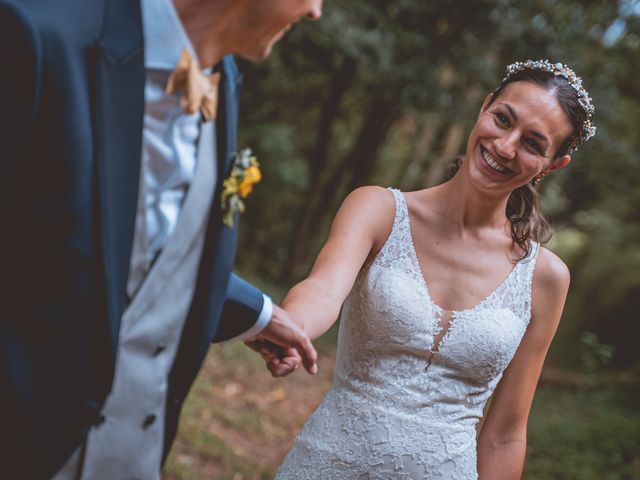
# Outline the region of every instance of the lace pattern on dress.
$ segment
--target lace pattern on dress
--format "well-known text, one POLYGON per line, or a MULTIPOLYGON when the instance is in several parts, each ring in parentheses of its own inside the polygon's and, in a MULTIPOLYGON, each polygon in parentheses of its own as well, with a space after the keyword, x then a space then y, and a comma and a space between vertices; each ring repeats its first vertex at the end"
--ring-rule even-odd
POLYGON ((389 236, 375 259, 361 271, 343 307, 333 385, 323 401, 304 426, 277 474, 278 480, 403 479, 434 479, 467 480, 477 478, 476 455, 476 427, 483 413, 483 409, 518 347, 529 323, 531 302, 531 281, 539 246, 534 243, 530 255, 518 263, 499 287, 473 308, 452 312, 445 331, 441 322, 445 312, 432 302, 413 245, 406 201, 400 191, 391 188, 396 204, 395 218, 389 236))

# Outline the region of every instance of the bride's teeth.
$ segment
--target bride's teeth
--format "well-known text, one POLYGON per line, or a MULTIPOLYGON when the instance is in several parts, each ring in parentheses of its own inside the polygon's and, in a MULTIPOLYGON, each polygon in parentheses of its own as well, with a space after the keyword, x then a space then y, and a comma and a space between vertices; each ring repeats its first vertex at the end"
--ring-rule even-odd
POLYGON ((500 172, 505 172, 506 168, 494 161, 492 157, 489 154, 489 153, 483 150, 482 153, 483 157, 488 164, 494 169, 500 172))

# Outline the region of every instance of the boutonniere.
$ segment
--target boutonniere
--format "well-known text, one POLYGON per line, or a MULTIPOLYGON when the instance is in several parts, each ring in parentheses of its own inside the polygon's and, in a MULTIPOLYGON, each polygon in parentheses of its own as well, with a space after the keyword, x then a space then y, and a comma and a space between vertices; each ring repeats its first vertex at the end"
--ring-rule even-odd
POLYGON ((233 225, 233 219, 236 212, 242 213, 246 209, 242 199, 246 198, 251 192, 254 184, 259 183, 262 177, 257 159, 249 148, 244 148, 237 153, 231 172, 228 178, 224 180, 221 198, 222 208, 224 212, 223 223, 232 229, 233 225))

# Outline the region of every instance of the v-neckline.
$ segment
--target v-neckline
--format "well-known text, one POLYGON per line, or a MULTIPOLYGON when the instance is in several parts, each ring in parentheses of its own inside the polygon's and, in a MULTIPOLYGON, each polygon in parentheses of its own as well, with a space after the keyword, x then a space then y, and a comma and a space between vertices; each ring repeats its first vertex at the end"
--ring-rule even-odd
POLYGON ((462 314, 472 312, 488 302, 510 279, 520 265, 521 261, 518 261, 503 280, 489 293, 473 306, 466 308, 457 310, 451 309, 445 309, 436 303, 430 293, 426 279, 424 275, 424 271, 420 263, 414 241, 411 226, 411 219, 408 206, 404 192, 400 192, 406 214, 407 220, 408 237, 415 266, 419 275, 423 287, 427 298, 430 304, 440 312, 450 312, 452 315, 452 319, 462 314))

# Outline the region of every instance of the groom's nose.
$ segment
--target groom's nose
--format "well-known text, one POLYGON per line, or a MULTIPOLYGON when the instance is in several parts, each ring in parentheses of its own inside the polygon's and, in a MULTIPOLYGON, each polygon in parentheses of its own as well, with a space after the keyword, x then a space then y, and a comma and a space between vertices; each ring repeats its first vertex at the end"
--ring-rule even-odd
POLYGON ((310 20, 314 21, 320 19, 322 15, 322 0, 317 0, 312 2, 311 7, 309 11, 306 16, 307 19, 310 20))

